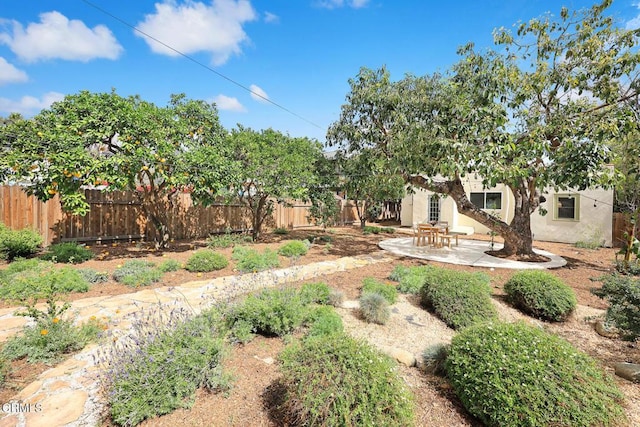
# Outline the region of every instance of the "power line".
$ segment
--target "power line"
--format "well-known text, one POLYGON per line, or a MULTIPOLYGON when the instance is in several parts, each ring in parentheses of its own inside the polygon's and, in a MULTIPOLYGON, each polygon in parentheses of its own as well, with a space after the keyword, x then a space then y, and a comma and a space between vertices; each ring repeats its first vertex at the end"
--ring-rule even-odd
POLYGON ((87 0, 79 0, 82 2, 108 16, 147 38, 156 42, 179 55, 192 62, 224 79, 248 92, 253 95, 258 97, 278 108, 306 122, 319 129, 323 129, 321 126, 287 108, 280 104, 275 102, 259 93, 252 90, 244 85, 225 75, 217 71, 213 68, 203 63, 191 56, 181 51, 162 41, 143 31, 121 18, 93 3, 87 0))

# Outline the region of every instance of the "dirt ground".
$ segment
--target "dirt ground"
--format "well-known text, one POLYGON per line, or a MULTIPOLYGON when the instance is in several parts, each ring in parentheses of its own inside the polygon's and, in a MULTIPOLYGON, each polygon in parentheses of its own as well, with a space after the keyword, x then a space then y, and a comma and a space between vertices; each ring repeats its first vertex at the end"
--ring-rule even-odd
MULTIPOLYGON (((194 406, 188 410, 179 410, 166 416, 142 423, 147 426, 273 426, 286 425, 274 408, 282 392, 277 383, 279 375, 277 357, 284 346, 283 339, 258 337, 249 344, 234 346, 225 361, 225 368, 235 376, 230 392, 218 394, 198 393, 194 406)), ((563 257, 568 261, 567 266, 551 271, 574 289, 581 307, 578 313, 563 324, 545 324, 546 328, 570 341, 579 348, 597 358, 610 373, 615 362, 640 363, 640 349, 637 344, 602 337, 595 332, 591 323, 584 320, 584 314, 596 315, 606 308, 606 303, 590 293, 590 289, 601 285, 596 278, 613 270, 616 249, 602 248, 596 250, 582 249, 566 244, 536 242, 534 246, 563 257)), ((356 228, 336 228, 327 233, 320 230, 298 230, 284 236, 267 235, 255 247, 277 249, 285 240, 317 237, 309 253, 298 260, 281 259, 281 267, 379 251, 377 244, 380 240, 404 236, 398 233, 392 234, 364 235, 356 228), (330 236, 331 243, 319 241, 318 236, 330 236)), ((399 366, 400 373, 412 390, 418 403, 417 425, 444 426, 473 426, 481 424, 468 416, 444 379, 438 376, 423 373, 417 369, 399 366)), ((394 262, 371 265, 366 267, 316 278, 343 292, 346 299, 358 299, 363 277, 373 277, 384 280, 396 264, 413 265, 434 264, 467 271, 483 271, 491 277, 496 304, 502 305, 503 285, 515 271, 499 269, 494 270, 444 264, 406 258, 397 258, 394 262)), ((139 258, 159 262, 169 258, 184 263, 195 250, 205 245, 205 241, 175 243, 165 251, 154 251, 151 245, 132 243, 91 247, 97 258, 76 266, 111 273, 128 258, 139 258)), ((35 369, 18 361, 9 380, 10 389, 0 390, 0 400, 5 401, 18 389, 29 383, 43 367, 35 369)), ((190 281, 235 274, 232 263, 229 267, 217 272, 198 274, 183 270, 166 274, 157 286, 177 285, 190 281)), ((640 386, 616 379, 628 397, 631 425, 640 425, 640 386)), ((136 290, 110 281, 92 287, 88 293, 70 295, 70 299, 119 294, 136 290)), ((394 335, 405 338, 412 333, 402 329, 381 326, 374 333, 388 341, 394 335)), ((231 249, 224 249, 220 252, 230 257, 231 249)), ((487 236, 476 235, 471 237, 484 240, 487 236)), ((352 328, 357 329, 365 325, 351 324, 352 328)))

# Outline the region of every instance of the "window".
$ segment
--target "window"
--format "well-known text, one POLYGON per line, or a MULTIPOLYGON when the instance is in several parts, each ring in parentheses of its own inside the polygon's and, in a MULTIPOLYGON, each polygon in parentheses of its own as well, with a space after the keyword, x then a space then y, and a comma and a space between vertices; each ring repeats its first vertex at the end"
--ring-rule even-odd
POLYGON ((568 195, 556 194, 554 202, 554 219, 559 220, 579 220, 579 206, 580 204, 579 195, 568 195))
POLYGON ((502 193, 498 192, 472 192, 470 195, 470 200, 473 204, 482 209, 497 210, 502 209, 502 193))
POLYGON ((437 195, 429 195, 429 201, 428 222, 436 222, 440 221, 440 202, 441 198, 437 195))

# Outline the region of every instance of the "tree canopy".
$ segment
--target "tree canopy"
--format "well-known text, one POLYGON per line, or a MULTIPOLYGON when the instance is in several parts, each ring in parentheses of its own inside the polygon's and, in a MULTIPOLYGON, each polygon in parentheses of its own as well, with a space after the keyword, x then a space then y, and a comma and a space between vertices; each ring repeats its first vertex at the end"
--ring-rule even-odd
POLYGON ((372 150, 385 161, 389 170, 402 176, 410 184, 451 196, 459 211, 502 235, 506 241, 503 251, 506 255, 533 256, 530 216, 542 204, 544 189, 583 189, 590 186, 612 184, 613 177, 604 166, 610 161, 609 143, 622 132, 611 107, 636 93, 639 84, 635 76, 640 58, 636 48, 639 32, 620 29, 605 12, 611 1, 607 0, 589 9, 572 11, 562 7, 559 16, 548 15, 520 24, 515 33, 503 28, 494 31, 495 50, 477 51, 471 43, 458 49, 461 59, 447 73, 422 76, 406 75, 398 81, 392 81, 386 68, 372 70, 364 68, 349 82, 351 88, 338 120, 329 127, 327 141, 350 153, 372 150), (465 193, 463 179, 470 174, 480 176, 486 189, 503 183, 515 196, 514 219, 508 224, 472 203, 465 193))

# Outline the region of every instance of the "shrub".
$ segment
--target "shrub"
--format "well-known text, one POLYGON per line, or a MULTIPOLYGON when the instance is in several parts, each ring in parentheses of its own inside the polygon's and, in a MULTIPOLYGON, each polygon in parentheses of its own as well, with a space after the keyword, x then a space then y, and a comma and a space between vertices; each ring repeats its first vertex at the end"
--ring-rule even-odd
POLYGON ((369 293, 376 293, 380 295, 386 299, 389 304, 394 304, 397 300, 397 290, 395 286, 377 281, 375 278, 368 277, 363 280, 362 294, 369 293))
POLYGON ((190 319, 185 311, 174 310, 162 320, 150 313, 146 317, 132 325, 133 335, 131 339, 121 343, 114 343, 112 347, 102 355, 100 360, 105 367, 101 379, 106 389, 111 418, 118 425, 136 425, 145 419, 169 413, 175 409, 188 407, 193 403, 195 391, 200 387, 212 390, 226 388, 228 380, 223 373, 220 364, 224 351, 223 342, 211 321, 205 314, 190 319))
POLYGON ((330 298, 331 290, 327 284, 322 282, 316 283, 307 283, 303 284, 300 290, 300 296, 302 300, 305 304, 310 304, 312 303, 325 305, 330 303, 330 298))
POLYGON ((228 266, 228 260, 221 254, 207 249, 196 251, 187 261, 185 267, 185 269, 191 272, 208 272, 222 269, 228 266))
POLYGON ((289 234, 289 230, 286 228, 282 227, 278 227, 273 230, 273 234, 280 235, 287 235, 289 234))
POLYGON ((99 272, 93 269, 89 268, 83 268, 81 269, 77 269, 78 273, 82 276, 85 281, 91 284, 108 282, 109 277, 108 272, 99 272))
POLYGON ((448 346, 441 344, 436 344, 426 347, 422 354, 422 369, 426 372, 437 374, 443 374, 446 360, 448 353, 448 346))
POLYGON ((467 328, 453 338, 446 362, 446 371, 454 390, 467 410, 488 426, 593 426, 616 425, 624 419, 624 413, 619 403, 623 397, 612 379, 587 355, 575 349, 572 345, 558 337, 522 323, 490 323, 467 328))
POLYGON ((160 281, 162 274, 156 267, 154 263, 152 262, 141 260, 128 260, 114 271, 113 276, 114 280, 131 287, 136 287, 145 286, 160 281))
POLYGON ((54 317, 38 319, 34 326, 25 327, 21 333, 10 338, 5 344, 2 350, 3 356, 11 360, 26 358, 29 363, 53 363, 61 360, 62 356, 81 349, 90 341, 95 341, 100 331, 88 324, 78 327, 73 325, 73 321, 54 317))
POLYGON ((466 327, 476 323, 489 321, 497 319, 497 312, 491 301, 491 290, 488 277, 483 274, 464 272, 435 267, 425 268, 424 284, 420 292, 421 302, 424 307, 431 309, 449 326, 455 329, 466 327))
POLYGON ((260 253, 255 250, 240 246, 234 248, 232 254, 232 259, 237 261, 236 268, 242 272, 256 272, 279 266, 280 265, 277 253, 266 248, 263 253, 260 253))
POLYGON ((382 233, 392 234, 395 233, 395 229, 392 227, 382 227, 380 230, 381 234, 382 233))
POLYGON ((89 287, 87 282, 78 271, 70 267, 55 268, 53 263, 36 259, 22 260, 11 263, 6 269, 0 271, 0 298, 22 303, 35 302, 40 299, 44 299, 53 294, 64 294, 72 292, 87 292, 89 287))
POLYGON ((542 319, 554 321, 561 321, 566 319, 576 307, 577 303, 576 297, 572 289, 555 276, 546 271, 529 270, 517 272, 507 281, 504 287, 509 302, 526 313, 542 319))
POLYGON ((414 400, 403 380, 397 375, 395 363, 363 341, 356 340, 344 334, 329 334, 303 340, 287 347, 280 355, 282 382, 286 390, 284 408, 289 414, 296 425, 305 425, 402 426, 413 425, 414 413, 414 400))
POLYGON ((376 226, 365 226, 363 229, 363 234, 367 235, 368 234, 378 234, 381 232, 381 228, 376 226))
POLYGON ((211 248, 227 248, 242 244, 245 244, 251 241, 251 237, 247 235, 243 234, 232 234, 228 231, 227 233, 218 235, 210 236, 207 241, 207 246, 211 248))
POLYGON ((282 246, 278 250, 278 254, 287 257, 299 257, 305 255, 308 251, 310 244, 308 241, 293 240, 288 242, 282 246))
POLYGON ((281 289, 265 289, 255 294, 250 295, 230 311, 230 327, 239 321, 244 321, 251 325, 253 331, 268 336, 281 336, 290 333, 301 325, 305 317, 305 305, 296 289, 288 288, 281 289))
POLYGON ((363 293, 359 299, 360 309, 360 313, 365 320, 370 323, 375 323, 383 325, 387 322, 390 316, 389 303, 385 297, 378 293, 366 292, 368 293, 363 293))
POLYGON ((42 236, 35 231, 27 228, 19 230, 12 230, 0 223, 0 258, 6 259, 11 261, 15 258, 29 256, 37 252, 43 241, 42 236))
POLYGON ((398 282, 410 272, 410 268, 400 264, 394 266, 394 268, 390 274, 389 273, 388 279, 393 281, 398 282))
POLYGON ((326 306, 317 306, 310 310, 306 320, 306 322, 309 326, 308 337, 314 337, 324 335, 342 333, 343 331, 343 324, 342 319, 338 313, 332 307, 326 306))
POLYGON ((338 290, 332 289, 329 295, 329 299, 328 304, 334 307, 341 307, 344 301, 344 294, 342 291, 338 290))
POLYGON ((600 289, 593 289, 592 292, 599 297, 605 299, 610 303, 606 313, 606 321, 613 324, 620 332, 623 338, 630 340, 634 340, 640 337, 640 280, 632 277, 614 274, 602 277, 603 285, 600 289))
POLYGON ((83 245, 80 245, 74 242, 63 242, 65 243, 60 243, 49 246, 46 253, 40 256, 41 259, 59 263, 81 263, 93 258, 93 253, 83 245))
POLYGON ((179 261, 172 259, 167 259, 159 264, 157 268, 159 271, 163 273, 172 272, 178 271, 181 267, 181 265, 179 261))
POLYGON ((5 380, 7 375, 9 372, 9 366, 6 359, 4 355, 0 353, 0 387, 4 387, 5 380))

